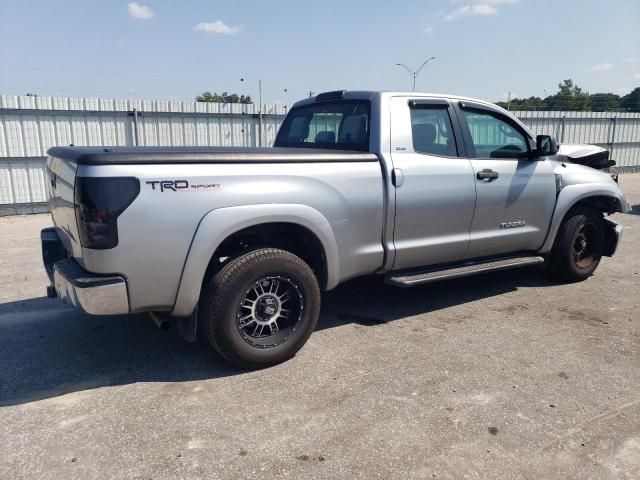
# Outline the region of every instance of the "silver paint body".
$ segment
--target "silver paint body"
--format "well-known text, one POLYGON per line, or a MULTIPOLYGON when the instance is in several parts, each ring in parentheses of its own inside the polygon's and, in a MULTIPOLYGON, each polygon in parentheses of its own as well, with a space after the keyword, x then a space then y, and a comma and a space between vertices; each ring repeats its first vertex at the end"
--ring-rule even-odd
MULTIPOLYGON (((594 194, 614 197, 624 212, 628 205, 617 184, 605 173, 578 165, 563 162, 563 155, 535 160, 488 160, 431 156, 413 152, 408 100, 438 98, 453 101, 472 100, 452 96, 391 92, 347 92, 344 97, 371 100, 370 152, 377 154, 378 161, 354 162, 310 163, 240 163, 79 165, 49 157, 48 167, 56 172, 58 184, 52 214, 60 236, 75 259, 89 272, 122 275, 127 281, 129 312, 166 311, 178 316, 190 316, 196 305, 207 265, 219 243, 233 233, 250 226, 274 222, 291 222, 307 228, 320 240, 327 260, 327 282, 323 287, 330 290, 347 279, 364 275, 521 251, 549 252, 564 214, 578 201, 594 194), (93 250, 80 247, 73 208, 73 187, 75 176, 89 177, 136 176, 141 182, 140 194, 118 219, 119 244, 110 250, 93 250), (200 191, 159 192, 145 182, 178 178, 201 184, 221 184, 220 189, 200 191), (488 168, 500 172, 498 180, 476 180, 475 172, 488 168), (525 221, 520 228, 501 228, 500 223, 525 221), (556 175, 562 176, 562 191, 556 192, 556 175), (396 168, 398 181, 394 187, 391 172, 396 168)), ((315 99, 306 99, 295 105, 307 104, 315 99)), ((473 99, 478 104, 493 105, 473 99)))

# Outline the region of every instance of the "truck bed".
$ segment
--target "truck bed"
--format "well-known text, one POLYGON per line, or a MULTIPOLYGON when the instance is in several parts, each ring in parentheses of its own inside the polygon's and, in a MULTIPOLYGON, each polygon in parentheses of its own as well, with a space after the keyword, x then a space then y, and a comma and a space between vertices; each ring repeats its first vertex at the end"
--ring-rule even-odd
POLYGON ((267 147, 257 148, 235 147, 91 147, 69 146, 52 148, 47 152, 50 156, 73 162, 79 165, 151 164, 158 163, 253 163, 316 163, 339 162, 377 162, 379 158, 375 154, 363 152, 319 149, 293 148, 277 148, 267 147))
MULTIPOLYGON (((70 256, 86 271, 94 274, 126 277, 130 311, 171 311, 176 304, 188 254, 194 254, 193 242, 198 230, 211 223, 213 230, 204 236, 210 243, 220 235, 231 235, 235 228, 247 228, 256 223, 293 222, 327 237, 335 272, 326 284, 329 289, 345 279, 373 272, 383 264, 384 251, 381 239, 385 214, 383 170, 377 155, 366 152, 316 150, 303 148, 154 147, 56 147, 48 150, 49 198, 57 233, 70 256), (77 177, 133 177, 139 181, 140 192, 117 220, 117 246, 105 250, 82 247, 77 222, 75 190, 77 177), (159 183, 174 181, 205 188, 165 189, 157 188, 159 183), (319 228, 312 221, 319 218, 319 228)), ((201 263, 205 269, 214 250, 201 263)), ((200 291, 200 286, 187 292, 200 291)))

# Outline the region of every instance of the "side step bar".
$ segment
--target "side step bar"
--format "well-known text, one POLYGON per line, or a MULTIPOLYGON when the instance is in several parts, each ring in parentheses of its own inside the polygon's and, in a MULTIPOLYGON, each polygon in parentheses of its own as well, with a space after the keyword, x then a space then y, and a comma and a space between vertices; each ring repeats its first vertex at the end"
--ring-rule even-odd
POLYGON ((479 274, 539 264, 544 263, 544 258, 540 256, 518 256, 520 257, 505 258, 494 260, 478 262, 469 262, 437 269, 428 269, 421 271, 415 271, 410 273, 404 272, 396 272, 390 273, 385 276, 385 282, 389 284, 401 287, 409 287, 479 274))

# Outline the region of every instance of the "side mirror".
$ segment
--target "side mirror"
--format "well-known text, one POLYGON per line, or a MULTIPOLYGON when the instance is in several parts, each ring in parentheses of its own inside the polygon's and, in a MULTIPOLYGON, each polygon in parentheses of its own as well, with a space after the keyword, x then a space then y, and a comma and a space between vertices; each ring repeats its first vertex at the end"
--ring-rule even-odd
POLYGON ((555 155, 559 151, 558 143, 555 137, 550 135, 538 135, 536 138, 536 148, 535 157, 539 157, 555 155))

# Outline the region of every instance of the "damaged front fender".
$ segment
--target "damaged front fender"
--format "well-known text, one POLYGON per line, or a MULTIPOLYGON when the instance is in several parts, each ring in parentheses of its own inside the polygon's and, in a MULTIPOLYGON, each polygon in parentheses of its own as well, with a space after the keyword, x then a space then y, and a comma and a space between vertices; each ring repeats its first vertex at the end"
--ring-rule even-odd
POLYGON ((595 145, 581 144, 562 144, 559 148, 558 155, 565 157, 569 162, 590 167, 596 169, 601 170, 609 168, 615 165, 615 161, 609 159, 610 154, 609 150, 595 145))

